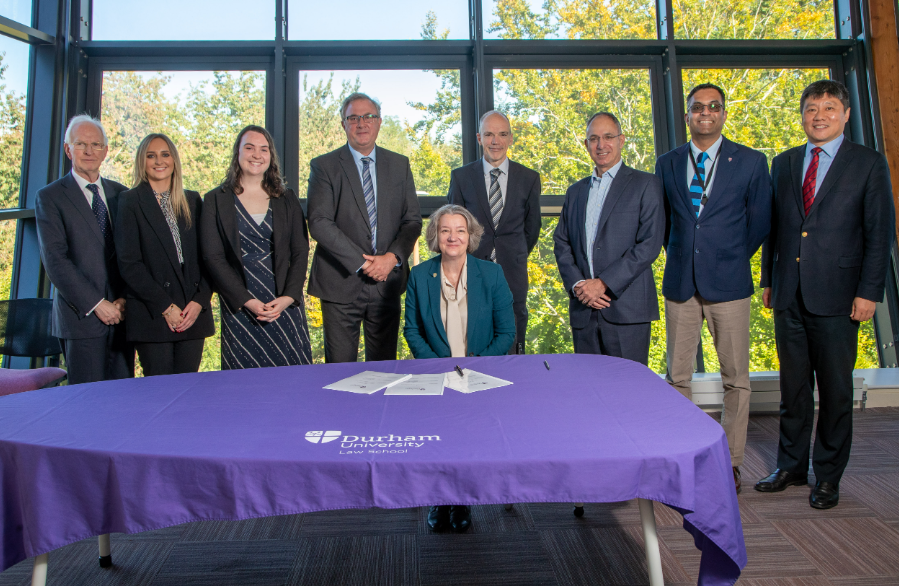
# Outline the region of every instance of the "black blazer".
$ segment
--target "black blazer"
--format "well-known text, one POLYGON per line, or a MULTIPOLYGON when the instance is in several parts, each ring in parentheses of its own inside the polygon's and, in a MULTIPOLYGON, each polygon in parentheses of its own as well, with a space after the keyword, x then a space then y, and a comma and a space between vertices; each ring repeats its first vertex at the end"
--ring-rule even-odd
POLYGON ((896 237, 894 204, 887 161, 883 155, 869 148, 844 139, 820 187, 807 216, 804 212, 802 193, 802 169, 806 145, 790 149, 774 158, 772 165, 774 189, 774 205, 771 231, 763 248, 761 287, 773 287, 772 304, 777 311, 787 309, 801 284, 802 299, 810 313, 825 316, 850 315, 855 297, 877 302, 883 300, 891 247, 896 237))
POLYGON ((513 161, 509 161, 508 181, 503 210, 498 226, 494 227, 483 170, 483 158, 452 171, 448 197, 449 203, 463 206, 470 211, 484 228, 484 234, 477 249, 471 254, 480 260, 489 260, 491 252, 496 247, 497 263, 501 266, 516 300, 525 299, 528 287, 527 258, 539 240, 541 224, 540 206, 541 184, 539 173, 513 161))
MULTIPOLYGON (((107 335, 108 327, 95 314, 87 315, 102 299, 113 301, 124 296, 124 284, 119 273, 115 249, 106 250, 104 239, 90 205, 73 176, 69 174, 38 191, 35 206, 38 242, 43 265, 56 290, 51 321, 53 336, 65 339, 78 339, 93 338, 107 335)), ((109 215, 110 226, 114 228, 118 210, 118 194, 128 189, 115 181, 101 178, 109 215)))
POLYGON ((192 221, 189 228, 184 217, 178 220, 184 266, 179 261, 174 240, 163 213, 149 184, 145 182, 119 196, 119 210, 115 230, 116 247, 120 272, 127 286, 126 324, 127 340, 134 342, 172 342, 209 337, 214 333, 213 315, 209 310, 212 290, 200 263, 198 225, 203 204, 197 192, 185 191, 192 221), (190 301, 198 303, 203 309, 193 326, 181 333, 171 331, 162 314, 172 303, 183 310, 190 301))
MULTIPOLYGON (((348 144, 311 160, 308 193, 309 231, 317 243, 309 281, 309 294, 324 300, 339 303, 350 303, 357 298, 366 277, 358 270, 364 263, 363 254, 371 254, 371 230, 359 172, 348 144)), ((402 263, 392 270, 386 281, 377 283, 377 289, 383 298, 398 298, 405 292, 409 269, 407 261, 421 233, 422 223, 419 204, 408 158, 376 146, 377 210, 377 254, 394 253, 402 263)))
POLYGON ((601 310, 605 319, 616 324, 643 323, 659 319, 658 297, 651 266, 661 252, 665 228, 662 182, 657 176, 628 167, 623 164, 609 188, 598 223, 593 251, 594 275, 590 274, 588 258, 585 249, 586 236, 585 231, 586 213, 592 176, 581 180, 569 187, 554 235, 554 250, 560 274, 569 299, 569 315, 572 328, 579 329, 587 326, 593 310, 573 297, 572 288, 579 280, 601 278, 607 286, 612 301, 610 307, 601 310))
MULTIPOLYGON (((229 187, 220 186, 205 194, 200 226, 202 256, 215 291, 235 310, 240 309, 248 301, 254 298, 247 288, 237 223, 235 195, 229 187)), ((309 245, 305 216, 296 193, 288 188, 282 196, 270 199, 273 222, 273 261, 277 296, 289 296, 295 300, 294 305, 303 303, 303 291, 308 263, 309 245)), ((261 299, 264 304, 271 299, 261 299)))

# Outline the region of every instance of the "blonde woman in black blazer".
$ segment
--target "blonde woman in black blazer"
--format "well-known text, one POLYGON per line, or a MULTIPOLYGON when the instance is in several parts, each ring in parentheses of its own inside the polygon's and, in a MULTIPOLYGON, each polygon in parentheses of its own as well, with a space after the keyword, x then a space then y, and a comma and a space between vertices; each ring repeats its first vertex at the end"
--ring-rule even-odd
POLYGON ((222 369, 311 364, 311 347, 305 313, 303 291, 308 261, 309 244, 304 213, 295 192, 284 187, 271 135, 261 126, 248 126, 241 131, 235 140, 230 168, 222 185, 206 194, 201 224, 203 259, 221 301, 222 331, 222 369))
POLYGON ((180 158, 173 142, 165 134, 151 134, 143 139, 136 153, 132 189, 121 194, 115 229, 115 241, 120 272, 126 284, 126 330, 128 342, 134 342, 145 376, 197 372, 201 362, 205 338, 214 333, 213 315, 209 310, 211 289, 200 264, 198 228, 202 205, 198 192, 183 190, 180 158))

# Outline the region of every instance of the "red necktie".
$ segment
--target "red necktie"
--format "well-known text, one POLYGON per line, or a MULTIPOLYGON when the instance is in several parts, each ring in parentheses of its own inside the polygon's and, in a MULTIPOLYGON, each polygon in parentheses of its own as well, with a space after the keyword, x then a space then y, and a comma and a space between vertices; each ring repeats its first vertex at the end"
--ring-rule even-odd
POLYGON ((819 154, 824 150, 819 147, 812 148, 812 157, 803 182, 802 190, 805 213, 807 216, 814 201, 815 195, 817 173, 819 162, 819 154))

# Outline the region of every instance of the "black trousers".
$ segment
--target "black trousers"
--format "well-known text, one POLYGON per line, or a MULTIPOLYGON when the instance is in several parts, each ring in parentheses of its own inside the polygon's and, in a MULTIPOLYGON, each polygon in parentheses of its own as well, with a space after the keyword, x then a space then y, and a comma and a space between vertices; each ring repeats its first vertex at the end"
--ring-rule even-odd
POLYGON ((321 301, 322 309, 325 362, 329 363, 357 361, 361 325, 365 336, 365 361, 396 360, 401 310, 400 297, 385 298, 380 295, 375 282, 365 282, 356 301, 346 304, 321 301))
POLYGON ((777 467, 791 472, 807 472, 814 417, 814 387, 817 379, 819 398, 819 411, 813 456, 813 469, 817 480, 838 483, 849 460, 852 437, 853 380, 852 373, 856 361, 859 323, 851 321, 848 316, 816 316, 807 310, 799 293, 786 310, 774 310, 775 335, 780 366, 781 406, 780 413, 780 433, 777 467))
POLYGON ((199 339, 174 342, 148 343, 136 343, 135 345, 143 371, 144 376, 150 376, 189 373, 197 372, 201 363, 205 339, 199 339))
POLYGON ((61 339, 66 365, 68 385, 131 378, 134 374, 134 346, 126 341, 124 324, 114 326, 107 326, 107 335, 99 337, 80 339, 61 339))
POLYGON ((516 328, 516 335, 515 340, 507 354, 518 354, 520 349, 521 354, 525 354, 525 339, 528 320, 528 314, 526 300, 513 301, 513 311, 515 316, 516 328))
POLYGON ((578 329, 572 328, 573 341, 575 353, 582 354, 599 354, 627 359, 647 365, 651 335, 651 322, 628 324, 617 324, 607 321, 602 315, 601 310, 592 310, 590 320, 584 328, 578 329))

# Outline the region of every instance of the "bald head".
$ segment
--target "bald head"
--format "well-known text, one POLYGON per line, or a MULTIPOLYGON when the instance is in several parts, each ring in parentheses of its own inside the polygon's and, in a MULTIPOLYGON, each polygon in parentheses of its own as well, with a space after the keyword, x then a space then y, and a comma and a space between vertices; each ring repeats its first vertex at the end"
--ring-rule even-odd
POLYGON ((500 112, 492 110, 481 116, 477 139, 482 148, 485 161, 496 167, 502 164, 506 157, 508 149, 512 142, 513 138, 509 119, 500 112))

